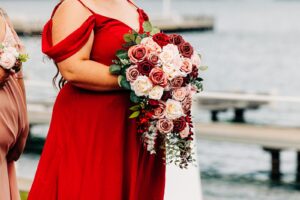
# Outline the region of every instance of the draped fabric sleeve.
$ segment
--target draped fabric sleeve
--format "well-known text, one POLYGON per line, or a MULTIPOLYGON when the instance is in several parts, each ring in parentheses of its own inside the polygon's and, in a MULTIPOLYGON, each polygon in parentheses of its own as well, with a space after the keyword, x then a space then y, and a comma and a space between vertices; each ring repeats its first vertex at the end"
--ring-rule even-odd
POLYGON ((91 15, 81 26, 69 35, 64 39, 55 45, 53 45, 52 40, 52 20, 50 19, 46 24, 44 27, 42 35, 42 49, 43 53, 50 57, 52 59, 57 63, 62 61, 70 57, 80 50, 86 43, 88 40, 95 26, 96 20, 94 15, 91 15))

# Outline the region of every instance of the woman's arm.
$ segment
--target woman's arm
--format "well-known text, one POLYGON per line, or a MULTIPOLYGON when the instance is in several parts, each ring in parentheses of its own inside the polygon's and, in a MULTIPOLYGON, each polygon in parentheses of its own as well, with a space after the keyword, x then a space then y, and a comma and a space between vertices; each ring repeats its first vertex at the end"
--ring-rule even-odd
MULTIPOLYGON (((94 38, 94 34, 92 33, 87 43, 76 53, 74 55, 59 63, 57 63, 60 71, 63 77, 69 82, 79 87, 86 89, 100 91, 120 90, 118 83, 117 77, 110 74, 109 67, 103 64, 90 60, 90 54, 92 49, 94 38)), ((65 38, 80 26, 89 17, 91 13, 86 9, 77 1, 65 0, 61 5, 57 11, 53 19, 53 27, 52 32, 54 45, 65 38)))

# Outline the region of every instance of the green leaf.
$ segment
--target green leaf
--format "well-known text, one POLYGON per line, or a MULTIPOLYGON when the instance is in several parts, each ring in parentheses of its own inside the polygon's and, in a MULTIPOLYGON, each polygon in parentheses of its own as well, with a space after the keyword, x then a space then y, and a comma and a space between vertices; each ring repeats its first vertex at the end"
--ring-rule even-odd
POLYGON ((120 74, 121 70, 121 66, 116 64, 112 64, 109 69, 109 72, 112 74, 116 75, 120 74))
POLYGON ((145 21, 143 24, 143 28, 145 32, 151 32, 152 30, 152 25, 149 21, 145 21))
POLYGON ((130 40, 133 41, 135 41, 136 37, 135 34, 131 34, 130 36, 130 40))
POLYGON ((129 118, 131 119, 136 118, 140 115, 140 111, 136 111, 132 113, 129 118))
POLYGON ((128 90, 131 90, 131 88, 130 84, 123 75, 122 78, 120 82, 121 87, 128 90))
POLYGON ((125 42, 131 42, 132 40, 131 39, 131 35, 133 34, 128 33, 126 35, 125 33, 123 37, 125 42))
POLYGON ((208 69, 208 66, 201 66, 198 68, 202 71, 204 71, 208 69))
POLYGON ((140 44, 142 40, 141 36, 137 36, 136 41, 135 39, 136 44, 140 44))
POLYGON ((153 27, 151 33, 150 31, 150 35, 154 35, 161 32, 161 30, 159 28, 155 27, 153 27))
POLYGON ((118 50, 116 54, 116 55, 120 60, 123 59, 127 59, 128 57, 128 52, 125 50, 118 50))
POLYGON ((135 103, 139 103, 141 99, 136 95, 134 91, 132 91, 130 95, 130 100, 135 103))
POLYGON ((18 58, 20 61, 20 62, 24 63, 22 62, 27 62, 28 58, 29 60, 29 55, 27 54, 20 54, 18 58))
POLYGON ((133 106, 129 108, 131 111, 138 111, 141 107, 139 104, 134 106, 133 106))

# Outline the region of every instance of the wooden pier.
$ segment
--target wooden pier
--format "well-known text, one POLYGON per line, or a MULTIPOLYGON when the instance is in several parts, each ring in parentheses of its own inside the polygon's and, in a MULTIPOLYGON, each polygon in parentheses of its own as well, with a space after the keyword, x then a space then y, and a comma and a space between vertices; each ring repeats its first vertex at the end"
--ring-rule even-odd
MULTIPOLYGON (((271 163, 270 178, 275 181, 280 181, 281 176, 280 165, 280 151, 287 149, 291 149, 297 152, 298 156, 296 161, 298 164, 295 182, 300 185, 300 127, 288 128, 290 127, 279 127, 272 125, 266 125, 262 126, 251 124, 247 124, 244 117, 245 112, 250 109, 258 109, 262 106, 266 106, 277 102, 292 103, 300 103, 300 97, 293 97, 279 96, 267 94, 232 93, 218 92, 204 92, 195 98, 201 109, 205 109, 212 113, 212 123, 196 123, 195 128, 197 135, 200 139, 250 144, 258 145, 271 154, 271 163), (218 117, 218 112, 223 112, 231 109, 236 114, 232 121, 237 123, 219 122, 218 117)), ((41 124, 48 124, 50 121, 53 102, 41 101, 33 101, 29 100, 28 105, 30 124, 31 127, 41 124)), ((30 145, 30 139, 28 146, 33 146, 38 147, 35 145, 30 145)), ((33 84, 40 85, 38 83, 33 84)))

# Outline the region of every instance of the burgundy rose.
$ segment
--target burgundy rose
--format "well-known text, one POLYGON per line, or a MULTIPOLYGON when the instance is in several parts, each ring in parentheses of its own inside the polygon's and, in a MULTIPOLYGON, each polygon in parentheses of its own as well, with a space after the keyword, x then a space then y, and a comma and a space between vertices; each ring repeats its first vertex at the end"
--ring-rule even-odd
POLYGON ((152 69, 149 75, 150 80, 151 80, 154 85, 158 85, 164 87, 167 85, 168 81, 167 82, 167 77, 163 70, 161 68, 157 67, 156 67, 152 69))
POLYGON ((154 35, 153 35, 152 39, 159 45, 162 47, 167 45, 168 43, 169 45, 169 38, 166 34, 162 33, 158 33, 154 35))
POLYGON ((178 46, 183 43, 185 42, 181 35, 175 34, 171 34, 170 36, 169 34, 169 39, 171 43, 178 46))
POLYGON ((149 102, 149 105, 156 107, 159 105, 159 101, 157 100, 149 99, 148 104, 149 102))
POLYGON ((175 78, 171 80, 170 85, 172 88, 178 88, 182 87, 182 86, 184 82, 184 78, 179 76, 180 77, 175 77, 175 78))
POLYGON ((150 73, 154 66, 152 63, 147 60, 143 61, 139 63, 138 64, 138 68, 139 72, 143 75, 149 76, 150 73))
POLYGON ((161 99, 164 101, 168 101, 167 100, 172 98, 172 95, 170 91, 165 91, 161 99))
POLYGON ((199 74, 199 72, 198 68, 194 65, 193 64, 193 68, 191 73, 190 74, 191 77, 193 78, 197 78, 199 74))
POLYGON ((182 55, 183 56, 187 58, 191 58, 192 54, 193 56, 194 51, 193 47, 189 44, 191 43, 185 42, 183 43, 179 46, 179 50, 182 55))
POLYGON ((173 121, 174 126, 173 129, 174 132, 178 133, 184 130, 187 125, 186 120, 185 122, 185 117, 180 117, 180 118, 173 121))
POLYGON ((135 63, 143 61, 148 55, 148 51, 149 52, 147 47, 143 45, 136 45, 131 47, 130 47, 128 51, 128 55, 131 61, 131 62, 135 63))
POLYGON ((159 103, 157 107, 153 110, 153 114, 152 118, 155 119, 159 119, 164 117, 166 113, 165 111, 166 105, 164 102, 160 101, 159 102, 159 103))

